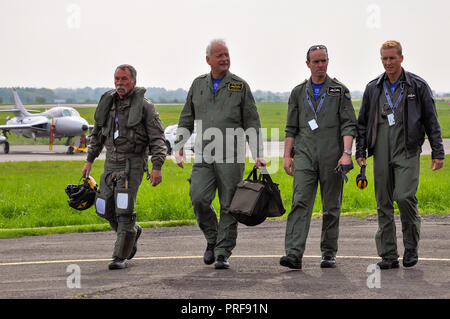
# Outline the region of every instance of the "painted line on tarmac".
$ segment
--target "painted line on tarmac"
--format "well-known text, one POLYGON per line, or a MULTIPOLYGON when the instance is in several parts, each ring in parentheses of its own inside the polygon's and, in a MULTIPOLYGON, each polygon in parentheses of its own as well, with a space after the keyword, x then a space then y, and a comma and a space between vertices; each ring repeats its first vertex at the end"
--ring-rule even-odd
MULTIPOLYGON (((113 260, 109 258, 107 259, 84 259, 62 260, 54 260, 34 261, 16 262, 0 263, 0 266, 11 266, 34 265, 52 264, 71 263, 96 262, 105 262, 113 260)), ((152 257, 137 257, 132 260, 163 260, 186 259, 199 259, 204 257, 202 256, 154 256, 152 257)), ((230 258, 280 258, 280 255, 235 255, 230 258)), ((377 256, 338 256, 337 259, 375 259, 379 260, 381 258, 377 256)), ((432 258, 420 257, 418 261, 429 261, 446 262, 450 262, 450 258, 432 258)), ((321 258, 321 255, 304 255, 303 258, 321 258)), ((399 258, 400 260, 403 258, 399 258)))

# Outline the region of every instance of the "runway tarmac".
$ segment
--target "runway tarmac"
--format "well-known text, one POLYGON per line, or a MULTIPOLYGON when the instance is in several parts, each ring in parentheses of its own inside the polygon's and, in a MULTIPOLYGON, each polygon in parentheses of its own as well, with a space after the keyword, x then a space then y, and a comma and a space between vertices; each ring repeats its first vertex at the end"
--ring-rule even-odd
MULTIPOLYGON (((423 220, 418 265, 409 269, 405 268, 376 272, 374 265, 379 259, 375 248, 374 237, 377 227, 376 216, 364 219, 341 218, 338 264, 336 269, 320 269, 320 239, 321 219, 312 220, 302 271, 293 271, 280 266, 279 259, 284 253, 285 221, 268 221, 256 227, 239 226, 238 243, 230 260, 231 270, 220 271, 203 264, 202 257, 206 244, 202 234, 197 226, 145 229, 139 243, 139 251, 126 270, 108 271, 107 265, 111 257, 115 236, 112 231, 94 233, 54 235, 13 239, 0 239, 0 298, 97 298, 101 299, 154 298, 179 299, 183 302, 194 299, 239 299, 332 298, 357 299, 414 298, 450 298, 450 216, 424 215, 423 220), (73 275, 79 270, 80 288, 76 287, 73 275)), ((65 155, 66 146, 56 145, 51 153, 45 145, 12 146, 10 154, 0 153, 0 161, 86 160, 86 154, 65 155)), ((396 215, 399 255, 403 254, 401 226, 396 215)), ((450 139, 445 139, 445 151, 449 155, 450 139)), ((429 143, 425 142, 423 155, 429 153, 426 147, 429 143)), ((282 142, 271 146, 282 148, 282 142)))
MULTIPOLYGON (((195 303, 195 299, 240 299, 244 302, 249 302, 253 299, 313 299, 321 298, 340 299, 413 299, 417 298, 434 299, 450 299, 450 215, 423 215, 418 265, 406 269, 400 264, 400 268, 380 271, 375 269, 374 264, 381 259, 377 255, 374 238, 377 227, 376 216, 363 219, 345 217, 341 218, 337 269, 323 269, 319 267, 321 257, 320 246, 321 219, 312 219, 302 270, 291 270, 279 265, 279 259, 284 253, 285 221, 267 221, 255 227, 239 226, 237 245, 230 259, 230 270, 216 270, 213 265, 205 265, 202 258, 206 242, 198 226, 155 228, 144 229, 138 245, 138 252, 127 269, 110 271, 107 266, 111 258, 115 237, 115 232, 79 233, 8 239, 0 239, 0 298, 43 298, 142 299, 180 299, 182 303, 195 303)), ((403 255, 402 235, 400 221, 396 216, 399 255, 403 255)))

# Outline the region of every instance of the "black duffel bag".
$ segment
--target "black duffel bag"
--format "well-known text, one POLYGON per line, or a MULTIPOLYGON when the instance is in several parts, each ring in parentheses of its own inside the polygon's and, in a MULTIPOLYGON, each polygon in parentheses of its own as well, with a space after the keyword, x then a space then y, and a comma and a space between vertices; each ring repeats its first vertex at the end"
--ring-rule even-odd
POLYGON ((285 211, 282 202, 278 185, 273 182, 268 172, 263 175, 261 171, 259 177, 257 175, 257 170, 255 166, 246 179, 242 181, 238 184, 229 209, 229 213, 239 222, 248 226, 255 226, 263 222, 268 217, 275 217, 283 215, 285 211))
POLYGON ((269 190, 270 195, 268 203, 266 210, 267 217, 279 217, 283 215, 286 211, 283 205, 281 194, 279 189, 278 184, 274 183, 271 178, 268 172, 263 174, 263 178, 266 182, 266 187, 268 187, 268 192, 269 190))

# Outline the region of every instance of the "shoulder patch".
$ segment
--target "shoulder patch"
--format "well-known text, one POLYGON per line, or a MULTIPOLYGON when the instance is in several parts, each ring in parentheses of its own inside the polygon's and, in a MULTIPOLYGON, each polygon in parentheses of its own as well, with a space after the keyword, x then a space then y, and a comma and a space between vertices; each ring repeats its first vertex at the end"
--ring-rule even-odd
POLYGON ((349 100, 351 100, 351 94, 349 90, 347 89, 345 89, 344 92, 345 99, 346 98, 349 100))
POLYGON ((327 88, 327 95, 334 96, 340 96, 342 93, 342 87, 340 86, 331 86, 327 88))
POLYGON ((242 90, 244 86, 243 82, 232 82, 227 85, 228 91, 234 92, 238 92, 242 91, 242 90))

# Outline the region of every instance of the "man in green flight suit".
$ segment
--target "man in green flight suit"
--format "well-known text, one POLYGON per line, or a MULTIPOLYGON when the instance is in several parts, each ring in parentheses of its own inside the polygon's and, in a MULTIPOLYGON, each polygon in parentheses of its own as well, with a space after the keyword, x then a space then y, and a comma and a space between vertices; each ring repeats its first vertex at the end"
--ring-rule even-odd
POLYGON ((249 86, 244 80, 229 72, 230 64, 230 58, 227 46, 223 40, 213 40, 208 46, 206 52, 206 62, 211 66, 211 73, 196 77, 189 91, 186 102, 179 119, 175 149, 175 155, 178 165, 183 168, 182 160, 184 153, 182 148, 194 129, 194 120, 197 127, 197 134, 194 148, 195 156, 190 179, 190 195, 197 221, 207 241, 207 246, 204 256, 204 264, 212 264, 216 260, 215 269, 229 269, 229 257, 236 244, 237 232, 237 222, 228 212, 237 184, 242 180, 245 164, 245 138, 247 138, 258 168, 265 163, 262 157, 262 142, 260 134, 260 121, 254 99, 249 86), (216 212, 211 204, 217 191, 218 190, 220 206, 220 221, 217 220, 216 212))
POLYGON ((404 250, 403 267, 413 267, 418 261, 418 247, 421 223, 417 208, 418 201, 415 195, 419 185, 420 155, 426 131, 432 150, 432 160, 431 169, 436 170, 442 168, 445 155, 441 135, 441 131, 431 90, 427 83, 420 77, 404 70, 401 66, 403 59, 401 43, 391 40, 384 43, 380 50, 381 60, 386 72, 369 83, 365 90, 358 118, 358 134, 356 142, 356 155, 359 166, 366 165, 366 150, 370 156, 374 155, 374 184, 379 226, 375 238, 378 253, 382 260, 376 264, 382 269, 399 268, 393 201, 397 201, 402 226, 404 250))
POLYGON ((109 265, 109 269, 122 269, 127 267, 127 261, 133 258, 137 249, 137 241, 143 229, 136 222, 136 214, 134 210, 138 190, 145 171, 153 186, 158 185, 162 180, 161 169, 165 160, 166 152, 164 130, 157 111, 152 102, 144 98, 145 88, 136 87, 136 69, 130 65, 125 64, 117 67, 114 76, 116 89, 106 92, 101 98, 96 110, 94 127, 91 134, 86 163, 82 170, 82 175, 88 177, 93 163, 100 153, 105 145, 106 149, 106 158, 100 182, 100 191, 96 199, 96 210, 98 215, 108 220, 111 226, 117 233, 113 256, 113 260, 109 265), (148 173, 148 159, 149 151, 153 167, 149 177, 148 173))
POLYGON ((343 84, 327 75, 327 68, 329 60, 327 48, 322 45, 311 46, 307 53, 307 59, 306 63, 311 72, 311 77, 293 89, 289 98, 288 107, 283 165, 287 174, 294 177, 292 208, 287 220, 285 239, 285 247, 286 255, 280 258, 280 265, 294 269, 301 269, 303 255, 310 224, 317 188, 319 181, 323 208, 323 218, 321 238, 321 245, 322 259, 320 264, 322 268, 336 268, 336 254, 338 247, 339 220, 341 209, 344 176, 335 170, 339 166, 343 169, 344 175, 352 166, 352 150, 353 138, 356 134, 356 118, 349 91, 343 84), (292 152, 296 152, 292 160, 292 152))

